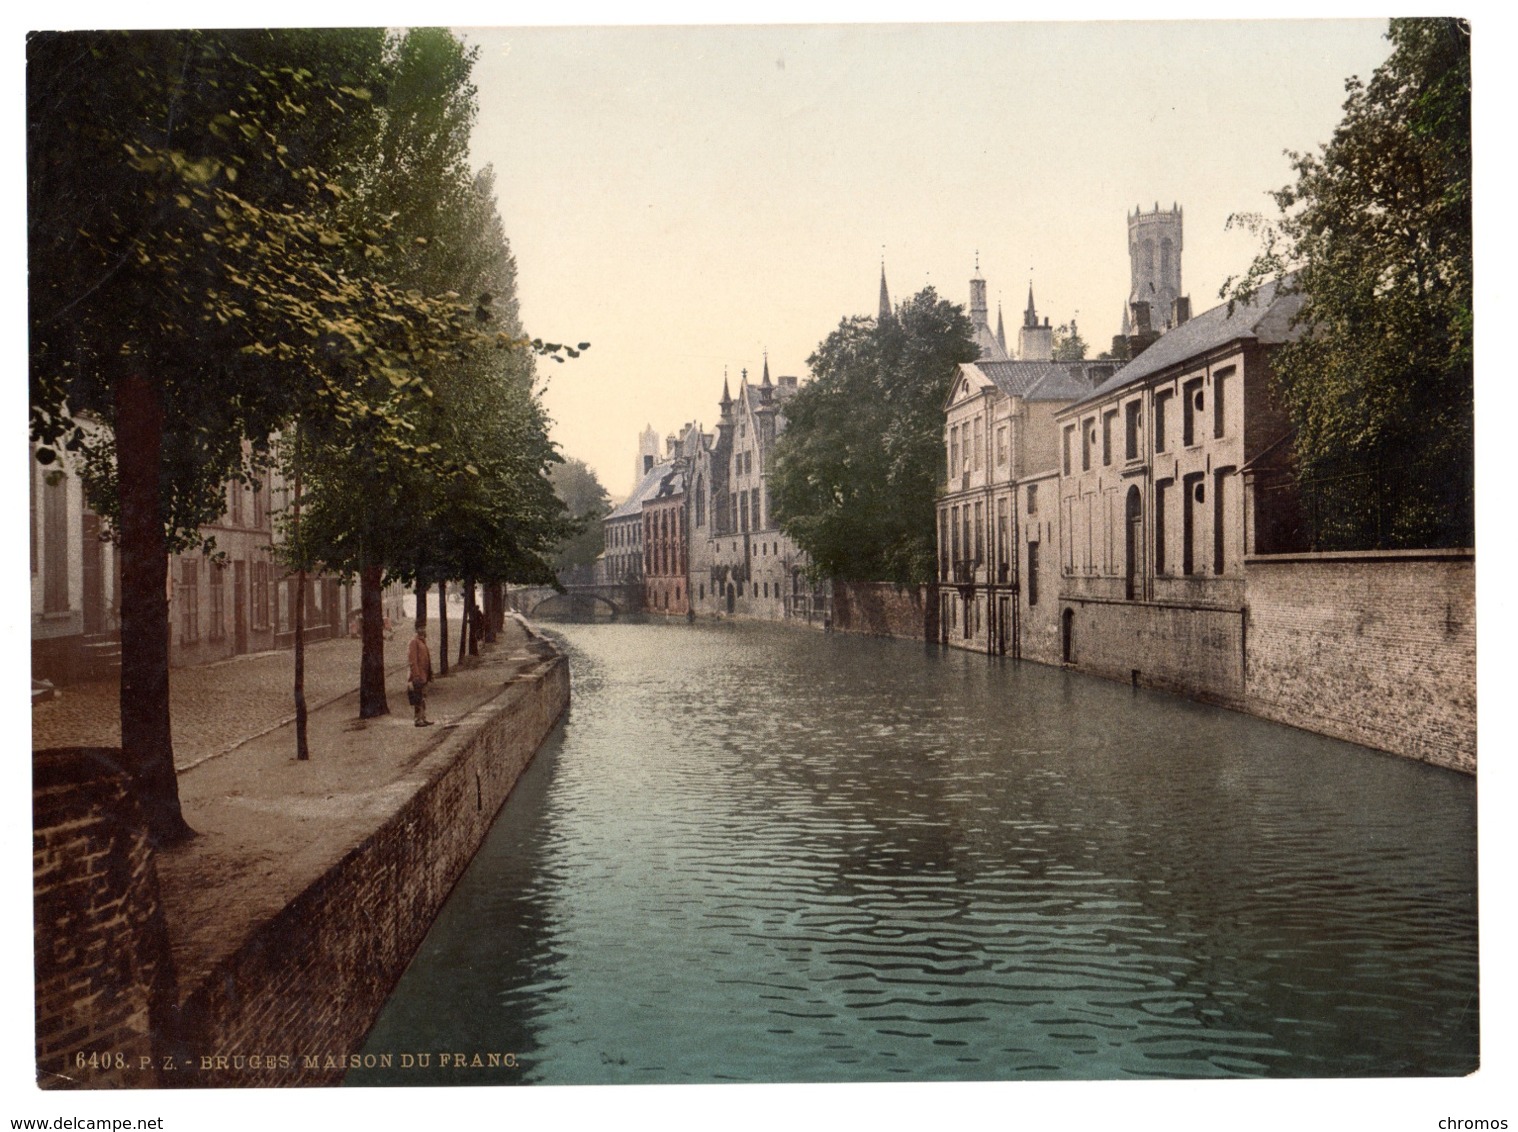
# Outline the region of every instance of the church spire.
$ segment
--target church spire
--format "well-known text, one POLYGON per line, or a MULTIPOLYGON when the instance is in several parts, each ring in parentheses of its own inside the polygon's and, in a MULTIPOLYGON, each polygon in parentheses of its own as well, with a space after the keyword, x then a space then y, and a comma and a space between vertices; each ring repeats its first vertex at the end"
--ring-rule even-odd
POLYGON ((999 298, 998 303, 998 318, 996 330, 996 338, 1004 351, 1006 348, 1006 341, 1001 302, 999 298))
POLYGON ((1024 324, 1025 327, 1034 327, 1038 325, 1036 310, 1034 300, 1032 285, 1030 280, 1027 306, 1025 311, 1024 324))
POLYGON ((763 353, 763 370, 761 386, 772 386, 768 363, 767 348, 763 353))
POLYGON ((879 302, 878 321, 883 321, 891 316, 891 308, 885 273, 884 256, 882 252, 879 302))

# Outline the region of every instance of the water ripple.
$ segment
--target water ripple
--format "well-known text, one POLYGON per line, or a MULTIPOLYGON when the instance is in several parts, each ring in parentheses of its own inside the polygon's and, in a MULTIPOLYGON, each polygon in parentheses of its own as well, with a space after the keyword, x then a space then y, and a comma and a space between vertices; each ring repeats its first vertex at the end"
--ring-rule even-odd
MULTIPOLYGON (((730 624, 566 627, 576 698, 558 736, 530 768, 370 1035, 367 1050, 513 1049, 524 1066, 488 1083, 1288 1076, 1468 1073, 1477 1062, 1474 786, 1467 779, 1226 712, 1048 669, 910 645, 730 624)), ((423 1083, 414 1071, 403 1080, 355 1070, 350 1084, 423 1083)))

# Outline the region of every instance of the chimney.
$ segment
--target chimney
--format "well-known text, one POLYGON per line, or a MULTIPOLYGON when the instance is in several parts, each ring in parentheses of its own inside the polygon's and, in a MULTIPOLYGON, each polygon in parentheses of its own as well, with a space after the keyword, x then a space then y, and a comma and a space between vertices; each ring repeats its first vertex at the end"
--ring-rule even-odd
POLYGON ((643 457, 643 471, 645 475, 651 471, 654 465, 654 456, 646 453, 643 457))
POLYGON ((1175 298, 1173 305, 1172 320, 1172 326, 1177 327, 1190 320, 1191 312, 1189 295, 1175 298))

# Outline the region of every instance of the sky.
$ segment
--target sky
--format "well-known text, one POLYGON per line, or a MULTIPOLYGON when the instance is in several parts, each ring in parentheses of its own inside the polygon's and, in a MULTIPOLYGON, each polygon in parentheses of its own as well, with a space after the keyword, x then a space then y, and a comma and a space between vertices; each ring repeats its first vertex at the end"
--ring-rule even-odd
POLYGON ((1216 305, 1223 280, 1247 267, 1257 240, 1226 222, 1233 213, 1276 212, 1268 192, 1293 180, 1287 150, 1316 150, 1341 119, 1346 76, 1368 76, 1388 53, 1384 18, 1312 21, 1003 23, 460 29, 480 50, 475 72, 480 107, 471 150, 476 164, 495 167, 499 209, 518 262, 521 309, 528 332, 552 341, 592 344, 578 361, 540 365, 561 451, 589 463, 616 500, 632 489, 639 432, 649 423, 663 436, 692 421, 713 427, 725 371, 735 391, 744 368, 757 381, 767 350, 771 372, 808 378, 807 357, 844 316, 876 313, 882 260, 894 303, 930 284, 945 298, 963 305, 976 264, 987 281, 993 326, 1000 302, 1013 344, 1031 284, 1040 317, 1076 323, 1095 354, 1110 345, 1129 291, 1126 214, 1179 203, 1184 212, 1183 286, 1196 313, 1216 305))

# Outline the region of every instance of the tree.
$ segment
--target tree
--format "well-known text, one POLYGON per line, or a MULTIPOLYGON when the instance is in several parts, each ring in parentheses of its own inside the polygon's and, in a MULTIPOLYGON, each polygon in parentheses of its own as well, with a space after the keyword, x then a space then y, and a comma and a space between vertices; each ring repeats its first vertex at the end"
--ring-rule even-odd
POLYGON ((1243 301, 1269 279, 1303 296, 1300 339, 1282 347, 1273 359, 1277 394, 1295 424, 1294 458, 1299 479, 1309 484, 1374 471, 1401 483, 1383 499, 1382 540, 1398 545, 1469 545, 1473 540, 1473 356, 1469 26, 1456 19, 1397 19, 1390 22, 1391 55, 1367 82, 1348 79, 1344 119, 1318 154, 1290 153, 1297 180, 1272 194, 1282 214, 1274 223, 1252 214, 1230 218, 1261 235, 1263 248, 1243 278, 1226 282, 1222 294, 1243 301))
POLYGON ((1055 328, 1052 357, 1056 361, 1079 361, 1085 359, 1088 348, 1087 344, 1080 336, 1074 320, 1055 328))
POLYGON ((604 549, 604 534, 601 521, 611 508, 610 497, 592 469, 582 460, 568 459, 553 468, 549 475, 554 490, 567 512, 577 523, 577 531, 559 543, 554 552, 553 565, 558 574, 573 568, 592 565, 604 549))
POLYGON ((846 318, 807 361, 814 378, 786 403, 787 429, 778 442, 770 489, 781 527, 810 557, 814 574, 848 580, 878 580, 917 584, 932 579, 935 560, 935 500, 945 460, 942 409, 959 365, 977 358, 972 325, 962 308, 940 299, 930 286, 900 305, 889 319, 846 318))
POLYGON ((31 433, 46 463, 60 446, 82 453, 93 504, 112 522, 122 561, 122 747, 153 835, 162 843, 189 836, 178 802, 168 708, 167 554, 199 542, 199 527, 219 514, 223 481, 244 474, 243 440, 252 440, 258 460, 269 437, 317 387, 346 402, 334 371, 345 368, 407 387, 417 358, 458 336, 455 306, 392 288, 376 273, 388 254, 384 224, 357 231, 334 222, 333 206, 351 191, 350 158, 372 124, 373 82, 380 75, 382 31, 185 32, 39 34, 28 40, 27 97, 31 433))

